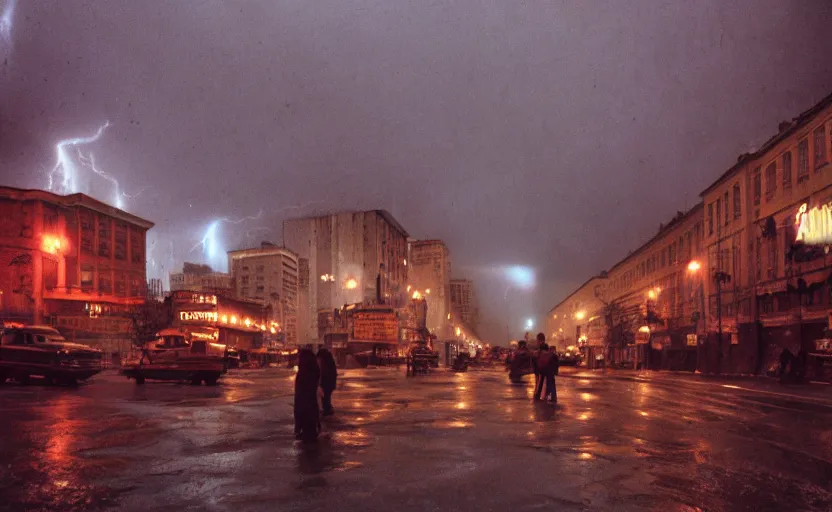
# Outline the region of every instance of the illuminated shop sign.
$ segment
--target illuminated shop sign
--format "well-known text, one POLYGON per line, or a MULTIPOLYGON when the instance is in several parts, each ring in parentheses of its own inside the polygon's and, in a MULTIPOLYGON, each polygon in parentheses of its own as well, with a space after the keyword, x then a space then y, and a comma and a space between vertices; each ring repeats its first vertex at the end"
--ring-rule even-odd
POLYGON ((217 295, 209 295, 193 294, 190 298, 191 303, 206 304, 210 304, 217 305, 217 295))
POLYGON ((180 321, 214 322, 218 322, 218 313, 213 311, 180 311, 180 321))
POLYGON ((832 244, 832 206, 828 203, 810 208, 805 202, 800 207, 796 215, 795 222, 797 229, 796 241, 811 245, 821 245, 832 244))
POLYGON ((219 331, 213 331, 209 333, 197 332, 191 332, 190 334, 192 339, 195 340, 209 341, 210 342, 217 341, 219 337, 219 331))

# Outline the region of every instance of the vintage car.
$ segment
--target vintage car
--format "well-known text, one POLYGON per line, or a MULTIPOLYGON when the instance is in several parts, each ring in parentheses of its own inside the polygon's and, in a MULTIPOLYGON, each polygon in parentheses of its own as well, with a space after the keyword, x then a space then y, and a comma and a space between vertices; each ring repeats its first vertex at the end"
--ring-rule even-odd
POLYGON ((134 379, 137 385, 142 385, 147 380, 188 381, 197 386, 203 382, 207 385, 216 385, 220 377, 227 371, 230 358, 226 346, 218 343, 200 333, 182 329, 171 328, 159 332, 156 339, 141 348, 140 353, 124 364, 121 373, 127 377, 134 379))
POLYGON ((47 382, 55 384, 74 385, 79 381, 83 381, 102 371, 102 354, 100 350, 79 344, 67 342, 57 330, 47 326, 18 326, 3 329, 0 341, 0 385, 9 378, 26 384, 31 376, 43 377, 47 382))

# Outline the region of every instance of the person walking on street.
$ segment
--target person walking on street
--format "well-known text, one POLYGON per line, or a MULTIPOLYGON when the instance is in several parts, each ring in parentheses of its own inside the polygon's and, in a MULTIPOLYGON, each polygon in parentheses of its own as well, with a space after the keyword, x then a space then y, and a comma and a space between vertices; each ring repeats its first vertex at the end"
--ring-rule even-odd
POLYGON ((553 404, 557 403, 557 397, 555 376, 559 373, 559 358, 555 347, 553 345, 550 349, 545 373, 546 383, 546 390, 543 398, 548 400, 553 404))
POLYGON ((531 356, 531 362, 534 375, 535 382, 534 387, 534 400, 539 400, 540 394, 542 389, 542 385, 544 381, 542 377, 540 370, 539 372, 538 358, 540 354, 540 343, 538 340, 538 349, 531 356))
POLYGON ((320 386, 323 393, 322 400, 323 416, 329 416, 334 413, 332 405, 332 394, 336 388, 337 378, 337 367, 332 353, 327 348, 320 348, 317 355, 321 373, 320 380, 320 386))
POLYGON ((298 370, 295 380, 294 407, 295 434, 297 439, 307 442, 316 442, 320 430, 319 410, 317 394, 320 378, 320 370, 314 353, 311 349, 305 348, 298 351, 298 370))
MULTIPOLYGON (((543 394, 544 387, 547 383, 547 378, 550 367, 550 361, 552 356, 545 341, 541 341, 539 344, 538 359, 537 357, 538 365, 538 369, 540 376, 539 385, 535 388, 534 400, 537 401, 544 399, 547 395, 543 394)), ((548 392, 548 388, 544 389, 548 392)))

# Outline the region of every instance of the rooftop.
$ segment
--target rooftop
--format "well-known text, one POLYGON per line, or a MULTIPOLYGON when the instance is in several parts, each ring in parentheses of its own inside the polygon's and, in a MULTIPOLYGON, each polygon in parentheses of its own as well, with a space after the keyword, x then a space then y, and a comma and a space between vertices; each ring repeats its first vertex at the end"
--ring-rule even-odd
POLYGON ((23 189, 12 187, 0 186, 0 197, 18 201, 33 200, 39 200, 59 206, 68 208, 80 206, 114 217, 134 225, 148 229, 154 226, 152 222, 100 201, 85 194, 80 193, 61 195, 48 191, 36 189, 23 189))

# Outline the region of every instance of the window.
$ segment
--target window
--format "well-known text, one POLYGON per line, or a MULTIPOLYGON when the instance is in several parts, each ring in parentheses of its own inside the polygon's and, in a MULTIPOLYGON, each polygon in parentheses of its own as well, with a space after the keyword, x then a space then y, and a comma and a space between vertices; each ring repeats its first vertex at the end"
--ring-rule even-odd
POLYGON ((741 217, 741 197, 740 186, 738 183, 733 185, 733 217, 735 221, 741 217))
POLYGON ((766 168, 765 174, 766 186, 766 197, 767 201, 771 200, 775 196, 776 192, 776 162, 771 162, 766 168))
POLYGON ((808 139, 803 139, 798 144, 798 157, 797 180, 798 183, 808 180, 809 166, 809 154, 808 139))
POLYGON ((714 234, 713 233, 714 231, 713 226, 714 228, 713 221, 713 203, 709 203, 711 204, 708 204, 708 232, 709 236, 714 234))
POLYGON ((243 286, 248 286, 249 282, 249 276, 242 276, 240 279, 240 285, 243 286))
POLYGON ((109 271, 99 272, 99 284, 98 291, 101 293, 112 293, 113 288, 111 279, 109 271))
POLYGON ((79 214, 81 229, 81 235, 80 244, 81 252, 87 254, 93 254, 94 250, 95 226, 94 227, 95 219, 90 211, 82 209, 79 214))
POLYGON ((94 277, 93 266, 82 266, 80 274, 80 282, 81 288, 85 291, 91 290, 93 286, 94 282, 94 277))
POLYGON ((820 168, 820 167, 827 163, 827 152, 826 143, 825 126, 822 125, 814 131, 814 162, 816 173, 820 168))
POLYGON ((115 278, 115 284, 114 291, 117 296, 126 296, 127 292, 127 282, 126 275, 120 272, 117 272, 115 278))
POLYGON ((660 262, 661 268, 664 268, 665 267, 667 263, 666 258, 667 254, 667 250, 665 249, 664 248, 661 252, 661 258, 660 262))
POLYGON ((257 265, 256 268, 256 272, 262 273, 263 271, 264 273, 264 265, 257 265))
POLYGON ((716 218, 715 223, 718 225, 720 221, 721 217, 722 206, 722 202, 720 198, 717 198, 716 203, 716 210, 715 215, 716 213, 716 218))
POLYGON ((792 156, 790 151, 788 151, 783 154, 782 160, 783 170, 783 189, 790 189, 792 185, 792 156))
POLYGON ((145 259, 144 250, 145 246, 144 233, 140 228, 134 227, 130 229, 130 241, 131 263, 138 264, 144 263, 145 259))
POLYGON ((724 194, 723 200, 724 208, 724 224, 728 226, 729 220, 729 194, 727 190, 724 194))
POLYGON ((761 177, 760 168, 758 167, 755 171, 753 177, 753 202, 754 206, 759 206, 761 201, 761 177))
POLYGON ((669 245, 669 265, 673 265, 677 263, 676 248, 675 242, 674 244, 669 245))
POLYGON ((110 220, 107 216, 100 215, 98 218, 99 253, 99 256, 107 258, 111 258, 111 233, 110 220))
POLYGON ((116 221, 115 226, 115 238, 114 255, 117 260, 126 260, 127 250, 127 224, 120 221, 116 221))

